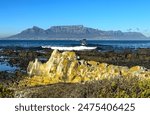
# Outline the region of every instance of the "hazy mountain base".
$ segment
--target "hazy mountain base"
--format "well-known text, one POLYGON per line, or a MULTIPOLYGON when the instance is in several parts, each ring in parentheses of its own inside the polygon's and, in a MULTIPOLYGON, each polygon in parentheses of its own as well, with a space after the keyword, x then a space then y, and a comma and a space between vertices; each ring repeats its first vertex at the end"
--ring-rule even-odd
POLYGON ((9 39, 26 40, 76 40, 85 38, 86 39, 120 39, 120 40, 123 39, 148 39, 148 37, 144 36, 142 33, 138 32, 131 32, 113 31, 105 31, 92 28, 86 27, 85 27, 82 25, 74 25, 70 26, 53 26, 48 29, 45 30, 41 28, 34 26, 31 28, 25 30, 20 33, 17 34, 6 38, 4 39, 9 39))

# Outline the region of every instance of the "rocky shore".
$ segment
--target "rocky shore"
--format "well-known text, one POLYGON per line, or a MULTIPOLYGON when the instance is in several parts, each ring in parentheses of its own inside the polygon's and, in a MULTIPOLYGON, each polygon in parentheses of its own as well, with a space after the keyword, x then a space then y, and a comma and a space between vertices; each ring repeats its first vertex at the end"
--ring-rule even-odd
MULTIPOLYGON (((0 84, 2 84, 0 91, 0 96, 3 97, 150 97, 150 79, 140 79, 136 76, 129 77, 125 77, 121 76, 120 71, 116 77, 101 79, 97 80, 92 80, 92 82, 81 82, 83 81, 73 83, 67 82, 63 83, 49 84, 30 85, 26 84, 23 86, 20 85, 21 81, 25 80, 28 76, 30 79, 34 77, 34 73, 29 76, 27 73, 27 68, 30 61, 34 61, 36 58, 42 62, 40 63, 46 63, 49 59, 53 51, 50 49, 44 49, 40 48, 36 49, 20 49, 22 48, 15 49, 11 49, 7 48, 9 49, 4 49, 0 51, 0 56, 2 57, 0 61, 3 62, 7 61, 11 66, 15 66, 19 68, 13 72, 4 71, 0 71, 0 84), (10 95, 3 95, 6 91, 10 95)), ((75 56, 82 60, 86 62, 91 62, 93 66, 95 62, 99 64, 104 63, 108 65, 112 65, 112 67, 126 67, 129 69, 137 71, 144 72, 146 78, 149 78, 150 60, 150 49, 138 49, 133 51, 128 49, 121 52, 112 51, 110 52, 102 52, 94 50, 95 51, 76 51, 75 56)), ((91 67, 90 69, 94 68, 91 67)))

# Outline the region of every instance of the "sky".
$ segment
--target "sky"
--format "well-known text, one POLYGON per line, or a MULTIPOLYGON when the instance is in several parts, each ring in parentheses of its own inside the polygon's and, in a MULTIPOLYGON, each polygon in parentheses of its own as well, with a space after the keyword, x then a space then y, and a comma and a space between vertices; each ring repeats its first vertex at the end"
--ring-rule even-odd
POLYGON ((50 26, 63 25, 83 25, 87 27, 90 27, 102 30, 113 30, 130 31, 134 31, 141 32, 147 36, 150 36, 150 0, 0 0, 0 37, 4 37, 19 33, 20 32, 25 29, 30 28, 33 26, 37 26, 46 29, 50 28, 50 26))

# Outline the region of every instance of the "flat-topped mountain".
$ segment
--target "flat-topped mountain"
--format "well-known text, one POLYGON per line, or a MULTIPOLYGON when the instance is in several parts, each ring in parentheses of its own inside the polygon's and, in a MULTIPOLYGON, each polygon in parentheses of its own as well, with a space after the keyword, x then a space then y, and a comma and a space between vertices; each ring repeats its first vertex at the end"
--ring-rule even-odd
POLYGON ((23 39, 30 40, 41 40, 64 39, 84 39, 82 38, 91 39, 143 39, 148 38, 141 33, 137 32, 131 32, 113 31, 105 31, 97 29, 86 27, 85 27, 82 25, 72 25, 70 26, 53 26, 45 30, 41 28, 34 26, 31 28, 25 30, 20 33, 17 34, 9 37, 6 39, 14 39, 25 40, 23 39))

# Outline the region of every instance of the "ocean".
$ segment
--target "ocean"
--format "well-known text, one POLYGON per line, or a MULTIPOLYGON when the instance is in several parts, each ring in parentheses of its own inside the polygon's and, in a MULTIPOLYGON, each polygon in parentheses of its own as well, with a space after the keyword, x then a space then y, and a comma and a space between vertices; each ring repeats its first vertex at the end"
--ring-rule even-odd
MULTIPOLYGON (((15 47, 30 48, 43 47, 43 48, 60 47, 73 47, 71 48, 81 46, 81 41, 69 40, 0 40, 0 51, 3 48, 11 48, 15 47)), ((150 40, 87 40, 87 46, 96 47, 99 49, 103 50, 114 49, 112 50, 119 49, 128 49, 126 48, 130 49, 145 48, 150 48, 150 40)))
POLYGON ((81 46, 81 41, 65 40, 0 40, 0 71, 13 71, 19 69, 19 68, 14 65, 13 66, 10 64, 10 60, 13 58, 17 58, 12 55, 7 53, 10 50, 6 50, 6 53, 4 49, 14 49, 14 53, 15 51, 17 53, 15 49, 20 48, 23 50, 25 49, 26 51, 26 48, 32 50, 32 48, 36 50, 33 51, 42 51, 41 49, 47 48, 63 50, 88 50, 95 49, 101 52, 114 51, 122 51, 126 49, 136 50, 138 48, 150 48, 150 40, 134 40, 130 41, 116 40, 87 40, 87 45, 85 46, 81 46))

